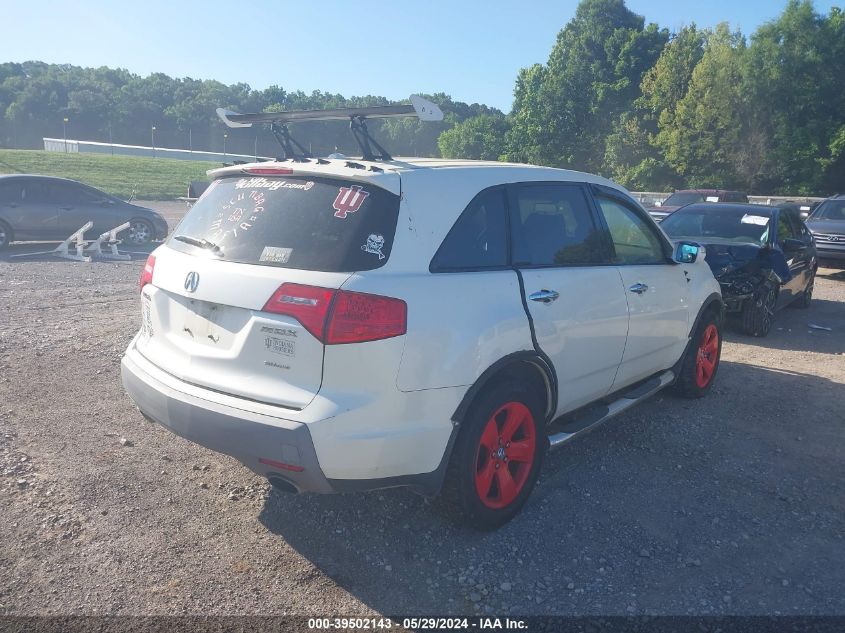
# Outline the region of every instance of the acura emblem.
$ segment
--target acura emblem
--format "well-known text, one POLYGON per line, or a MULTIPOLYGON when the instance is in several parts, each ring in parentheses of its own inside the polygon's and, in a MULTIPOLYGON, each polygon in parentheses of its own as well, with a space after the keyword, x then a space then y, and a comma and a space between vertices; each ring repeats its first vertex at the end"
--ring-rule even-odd
POLYGON ((196 271, 192 271, 187 274, 185 279, 184 286, 185 290, 190 293, 194 293, 197 289, 199 282, 199 275, 196 271))

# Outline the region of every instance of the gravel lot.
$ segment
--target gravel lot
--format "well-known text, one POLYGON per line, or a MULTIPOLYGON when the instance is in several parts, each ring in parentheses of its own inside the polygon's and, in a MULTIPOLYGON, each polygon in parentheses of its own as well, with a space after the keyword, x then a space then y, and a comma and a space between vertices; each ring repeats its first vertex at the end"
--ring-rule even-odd
POLYGON ((479 534, 456 527, 424 499, 404 490, 326 497, 281 495, 231 459, 195 446, 144 420, 124 394, 119 379, 119 358, 139 325, 137 285, 142 256, 132 263, 83 263, 63 261, 0 260, 0 614, 484 614, 845 614, 845 271, 822 269, 811 310, 785 310, 768 339, 756 340, 729 331, 717 383, 710 397, 694 403, 663 394, 549 456, 537 489, 522 515, 497 533, 479 534), (808 329, 808 323, 830 327, 832 331, 808 329))

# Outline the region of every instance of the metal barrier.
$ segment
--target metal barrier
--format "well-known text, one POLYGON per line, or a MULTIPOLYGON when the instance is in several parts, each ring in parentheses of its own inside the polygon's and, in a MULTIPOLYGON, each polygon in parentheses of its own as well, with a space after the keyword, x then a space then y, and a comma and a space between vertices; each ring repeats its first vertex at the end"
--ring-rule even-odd
POLYGON ((47 255, 76 261, 91 262, 94 257, 101 259, 125 261, 131 260, 131 255, 119 252, 118 247, 123 241, 117 238, 116 234, 129 228, 129 222, 120 225, 102 234, 95 240, 84 240, 84 233, 93 227, 93 222, 89 221, 59 244, 56 248, 51 250, 23 253, 13 255, 9 258, 20 258, 47 255), (110 247, 110 252, 103 252, 102 247, 103 243, 110 247), (74 252, 70 251, 72 245, 74 252))

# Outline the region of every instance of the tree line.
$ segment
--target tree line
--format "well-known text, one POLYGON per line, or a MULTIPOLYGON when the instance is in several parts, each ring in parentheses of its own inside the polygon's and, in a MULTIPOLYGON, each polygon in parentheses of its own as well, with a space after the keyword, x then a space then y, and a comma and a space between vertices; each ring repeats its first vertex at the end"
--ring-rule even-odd
POLYGON ((439 146, 443 155, 512 160, 601 173, 635 190, 665 191, 681 187, 741 188, 753 193, 824 194, 845 190, 845 12, 835 7, 826 15, 817 14, 810 0, 790 0, 778 18, 759 27, 749 38, 722 23, 713 29, 701 29, 692 23, 671 34, 630 11, 622 0, 582 0, 573 19, 560 32, 546 64, 536 64, 519 72, 514 91, 514 105, 510 114, 486 113, 464 120, 440 135, 439 146))
MULTIPOLYGON (((223 107, 244 112, 374 106, 397 103, 378 96, 347 97, 320 91, 288 91, 276 84, 259 91, 244 83, 227 85, 217 81, 171 77, 160 72, 143 77, 123 69, 82 67, 32 61, 0 64, 0 146, 23 148, 41 148, 43 137, 64 138, 125 144, 194 149, 251 155, 276 156, 281 150, 266 126, 229 129, 215 115, 216 108, 223 107)), ((444 94, 423 95, 439 104, 444 112, 444 122, 423 124, 414 119, 397 119, 369 122, 370 129, 394 155, 439 156, 437 141, 441 132, 468 118, 481 115, 503 115, 500 111, 484 105, 459 102, 444 94)), ((353 154, 360 152, 344 122, 297 123, 290 132, 317 156, 337 151, 353 154)))
MULTIPOLYGON (((811 0, 789 0, 782 14, 747 37, 725 23, 708 30, 689 24, 673 34, 627 9, 624 0, 582 0, 573 19, 560 31, 546 63, 521 69, 516 78, 512 111, 507 114, 485 105, 461 103, 444 94, 425 95, 443 108, 445 121, 434 124, 408 119, 373 121, 369 127, 394 155, 437 156, 525 162, 601 173, 632 189, 664 191, 682 187, 740 188, 753 193, 822 194, 845 190, 845 12, 834 6, 827 15, 816 13, 811 0)), ((28 62, 0 64, 0 145, 39 148, 43 136, 72 138, 261 155, 276 155, 279 149, 266 129, 227 129, 213 113, 220 106, 242 111, 313 109, 391 104, 380 96, 347 97, 326 92, 288 91, 276 85, 258 91, 243 83, 228 85, 215 81, 172 77, 157 72, 145 78, 125 70, 28 62)), ((317 156, 337 151, 354 154, 358 151, 343 122, 297 124, 291 131, 317 156)))

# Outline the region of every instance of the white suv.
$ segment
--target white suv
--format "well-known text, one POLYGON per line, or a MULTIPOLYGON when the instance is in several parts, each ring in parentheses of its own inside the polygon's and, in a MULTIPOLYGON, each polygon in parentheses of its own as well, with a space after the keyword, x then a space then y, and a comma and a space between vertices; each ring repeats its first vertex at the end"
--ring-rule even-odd
POLYGON ((685 397, 700 397, 710 389, 719 363, 723 307, 720 292, 700 248, 687 242, 674 246, 644 210, 622 188, 603 178, 577 172, 512 164, 418 159, 370 161, 339 158, 257 163, 214 170, 212 184, 167 241, 150 255, 140 281, 142 326, 121 361, 125 389, 145 415, 183 437, 234 457, 281 489, 327 493, 404 486, 443 497, 467 522, 487 529, 515 516, 532 490, 546 449, 569 439, 670 384, 685 397))

